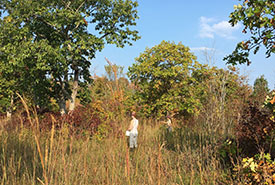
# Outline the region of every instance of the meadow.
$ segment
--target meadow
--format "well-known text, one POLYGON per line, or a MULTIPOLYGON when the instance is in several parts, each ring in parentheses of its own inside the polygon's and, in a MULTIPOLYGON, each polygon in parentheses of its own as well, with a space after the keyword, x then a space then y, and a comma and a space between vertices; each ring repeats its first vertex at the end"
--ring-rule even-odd
MULTIPOLYGON (((20 184, 24 185, 35 184, 51 184, 55 185, 82 184, 136 184, 161 185, 166 184, 170 185, 183 184, 193 185, 218 184, 248 184, 252 183, 263 184, 274 182, 274 144, 274 123, 270 118, 273 113, 265 109, 260 109, 256 101, 252 105, 247 99, 254 97, 244 98, 240 90, 235 94, 227 94, 227 100, 223 99, 223 94, 209 89, 209 95, 203 107, 199 113, 189 117, 173 116, 172 121, 173 129, 170 133, 164 123, 165 117, 146 117, 140 112, 138 116, 139 122, 138 149, 130 150, 128 146, 128 138, 124 135, 131 119, 127 110, 127 106, 109 93, 114 92, 123 97, 122 91, 112 89, 110 84, 105 91, 95 91, 97 92, 106 92, 87 105, 80 105, 72 112, 64 115, 54 112, 40 112, 25 99, 18 95, 21 100, 16 102, 18 109, 13 115, 11 119, 1 118, 0 137, 0 184, 20 184)), ((102 79, 100 78, 95 83, 94 89, 101 87, 102 79)))
MULTIPOLYGON (((1 175, 1 184, 90 184, 216 184, 223 181, 223 176, 227 174, 227 170, 222 168, 217 158, 215 148, 211 148, 211 144, 205 142, 202 138, 196 141, 187 129, 183 132, 184 139, 180 149, 169 150, 161 137, 161 131, 165 128, 159 123, 148 122, 148 120, 142 120, 139 132, 138 141, 139 145, 136 150, 130 151, 127 145, 127 139, 124 135, 120 136, 112 135, 100 141, 88 136, 77 138, 69 133, 68 125, 58 130, 53 126, 51 130, 47 133, 42 133, 36 130, 21 128, 11 131, 6 131, 2 129, 0 138, 1 148, 1 167, 0 171, 1 175)), ((125 130, 128 125, 128 119, 121 123, 121 129, 125 130)))
MULTIPOLYGON (((98 53, 108 45, 113 44, 120 48, 130 45, 142 37, 137 29, 138 11, 138 2, 129 0, 80 1, 41 1, 5 0, 0 2, 0 178, 1 184, 28 185, 32 184, 59 185, 84 184, 121 185, 128 184, 169 185, 184 184, 196 185, 275 184, 275 90, 270 89, 264 75, 257 77, 253 85, 248 84, 248 74, 241 74, 236 64, 251 64, 249 57, 251 50, 255 55, 262 45, 266 48, 266 58, 274 54, 274 3, 270 0, 244 0, 242 5, 235 5, 229 21, 232 26, 241 23, 245 26, 241 33, 250 33, 250 39, 238 43, 235 50, 217 63, 227 63, 224 69, 215 66, 215 53, 219 50, 203 47, 202 60, 195 56, 194 50, 180 42, 162 40, 159 44, 145 50, 137 57, 128 61, 129 66, 127 72, 123 72, 124 67, 113 63, 106 58, 105 74, 100 77, 91 71, 98 53), (137 113, 139 122, 138 149, 130 150, 125 132, 130 122, 130 115, 133 111, 137 113), (167 117, 172 117, 172 132, 164 123, 167 117)), ((202 16, 210 35, 217 34, 215 29, 225 25, 223 21, 217 24, 202 16)))

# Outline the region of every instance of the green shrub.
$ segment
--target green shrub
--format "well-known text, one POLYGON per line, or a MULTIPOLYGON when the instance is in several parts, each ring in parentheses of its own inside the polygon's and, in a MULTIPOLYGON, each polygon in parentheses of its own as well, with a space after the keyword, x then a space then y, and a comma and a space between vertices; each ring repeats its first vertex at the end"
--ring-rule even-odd
POLYGON ((111 128, 109 128, 111 127, 105 124, 100 124, 97 128, 97 130, 93 136, 96 140, 100 141, 107 137, 109 133, 111 128))
POLYGON ((239 148, 237 143, 235 139, 231 138, 228 138, 224 140, 226 141, 221 142, 218 146, 218 155, 219 159, 221 162, 224 168, 227 168, 231 170, 233 168, 233 164, 238 160, 238 156, 240 155, 241 151, 241 149, 239 148))

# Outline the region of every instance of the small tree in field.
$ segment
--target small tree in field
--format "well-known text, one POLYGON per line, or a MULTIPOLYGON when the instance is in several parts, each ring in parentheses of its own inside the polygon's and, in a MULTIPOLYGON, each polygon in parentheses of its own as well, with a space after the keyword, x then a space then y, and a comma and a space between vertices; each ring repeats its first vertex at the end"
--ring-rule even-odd
POLYGON ((197 62, 195 56, 190 52, 189 48, 180 43, 176 44, 173 42, 162 41, 159 45, 147 49, 136 59, 136 63, 129 67, 128 75, 130 79, 138 88, 134 96, 134 101, 142 107, 142 111, 145 115, 150 116, 164 115, 168 112, 173 112, 176 114, 185 115, 194 113, 199 110, 200 102, 198 96, 201 87, 197 80, 201 76, 193 71, 201 73, 204 67, 197 62), (193 76, 194 73, 196 77, 193 76))

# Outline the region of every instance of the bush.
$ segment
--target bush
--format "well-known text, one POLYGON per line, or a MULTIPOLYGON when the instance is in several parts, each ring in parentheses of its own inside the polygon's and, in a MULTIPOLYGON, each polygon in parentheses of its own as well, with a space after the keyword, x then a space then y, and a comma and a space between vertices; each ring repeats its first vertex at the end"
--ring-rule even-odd
POLYGON ((260 155, 258 154, 253 157, 249 158, 249 157, 245 158, 244 157, 240 166, 236 166, 235 171, 235 176, 238 176, 238 181, 240 181, 244 183, 245 184, 267 184, 272 185, 270 184, 275 184, 275 161, 272 161, 271 158, 270 154, 264 154, 260 155))
POLYGON ((64 125, 68 126, 70 134, 74 134, 79 136, 84 135, 94 135, 98 130, 99 125, 104 124, 106 127, 113 128, 113 124, 112 126, 111 123, 108 123, 106 115, 103 114, 91 106, 88 105, 84 107, 80 106, 76 107, 74 111, 64 115, 62 115, 58 112, 49 112, 38 113, 38 115, 34 114, 34 110, 30 114, 31 122, 26 111, 16 113, 12 118, 5 126, 5 130, 14 130, 18 128, 22 128, 23 127, 28 128, 32 127, 32 123, 33 124, 37 125, 40 131, 49 131, 54 123, 56 129, 61 129, 64 125))
POLYGON ((105 121, 104 117, 101 117, 92 107, 88 106, 84 107, 83 106, 79 106, 74 109, 76 110, 64 115, 60 115, 59 113, 55 113, 49 112, 44 114, 41 119, 40 124, 40 128, 42 129, 49 130, 54 122, 57 128, 63 127, 61 126, 65 124, 70 127, 70 132, 77 135, 89 134, 92 135, 97 131, 98 126, 104 122, 105 121))
POLYGON ((241 152, 235 139, 231 138, 228 138, 224 141, 218 144, 218 152, 219 156, 218 156, 224 168, 228 168, 231 170, 233 169, 233 165, 238 159, 238 157, 241 152))
POLYGON ((253 156, 258 153, 264 151, 264 152, 273 153, 274 147, 272 149, 272 144, 274 143, 273 138, 275 126, 274 122, 269 118, 272 116, 272 113, 269 111, 263 109, 261 110, 255 106, 251 105, 248 105, 244 110, 244 111, 240 120, 236 128, 236 137, 237 141, 239 144, 239 146, 242 150, 243 155, 250 157, 253 156))

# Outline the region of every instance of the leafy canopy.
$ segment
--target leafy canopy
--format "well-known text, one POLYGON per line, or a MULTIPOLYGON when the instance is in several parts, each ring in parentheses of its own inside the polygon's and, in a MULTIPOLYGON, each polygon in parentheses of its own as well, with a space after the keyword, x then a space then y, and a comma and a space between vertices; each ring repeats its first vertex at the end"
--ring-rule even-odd
POLYGON ((135 59, 136 61, 129 69, 128 75, 131 81, 134 82, 138 89, 135 93, 134 98, 138 105, 140 105, 143 113, 148 116, 153 116, 164 115, 167 113, 173 112, 176 114, 191 114, 195 113, 200 105, 200 102, 197 95, 200 83, 192 75, 199 77, 201 75, 193 72, 203 67, 196 61, 196 57, 190 52, 189 48, 180 43, 176 44, 172 42, 163 41, 159 44, 151 48, 147 48, 139 57, 135 59))
POLYGON ((275 2, 272 0, 239 0, 244 2, 241 4, 234 6, 235 11, 230 14, 230 22, 232 26, 236 25, 240 22, 245 26, 242 32, 246 34, 248 31, 250 34, 250 38, 237 44, 235 50, 229 55, 223 59, 228 61, 226 62, 234 65, 238 63, 241 64, 245 63, 249 66, 250 62, 248 58, 251 51, 255 54, 257 53, 261 46, 264 46, 266 50, 266 56, 269 57, 275 52, 275 2))
POLYGON ((1 82, 6 81, 12 81, 5 77, 17 74, 14 83, 5 83, 6 86, 14 86, 9 92, 14 93, 14 90, 20 90, 21 87, 29 87, 32 83, 30 90, 35 92, 35 99, 45 100, 46 96, 50 96, 59 101, 71 98, 72 85, 71 80, 87 83, 90 81, 90 70, 91 61, 95 56, 96 52, 101 51, 106 44, 114 44, 119 47, 123 47, 127 44, 131 45, 133 41, 135 41, 140 38, 137 31, 132 29, 136 24, 138 2, 129 0, 92 0, 84 1, 42 0, 0 0, 0 13, 2 16, 0 20, 0 64, 5 70, 6 75, 1 75, 1 82))

